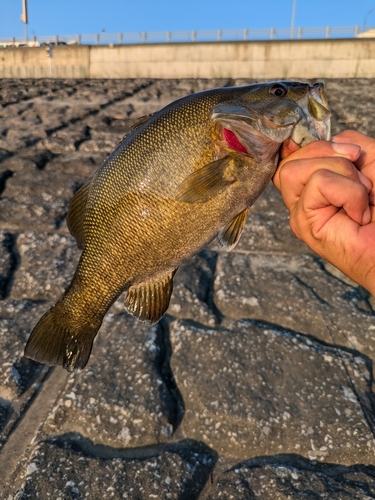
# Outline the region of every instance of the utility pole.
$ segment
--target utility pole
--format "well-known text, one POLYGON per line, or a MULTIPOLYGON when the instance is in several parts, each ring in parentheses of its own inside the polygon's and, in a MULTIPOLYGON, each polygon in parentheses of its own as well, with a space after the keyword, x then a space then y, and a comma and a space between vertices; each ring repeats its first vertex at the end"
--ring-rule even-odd
POLYGON ((27 29, 28 19, 27 4, 27 0, 22 0, 22 8, 23 8, 21 16, 21 20, 25 25, 25 38, 26 44, 28 41, 28 34, 27 29))
POLYGON ((294 26, 295 22, 296 6, 297 0, 293 0, 292 15, 291 20, 290 37, 290 38, 294 38, 294 26))

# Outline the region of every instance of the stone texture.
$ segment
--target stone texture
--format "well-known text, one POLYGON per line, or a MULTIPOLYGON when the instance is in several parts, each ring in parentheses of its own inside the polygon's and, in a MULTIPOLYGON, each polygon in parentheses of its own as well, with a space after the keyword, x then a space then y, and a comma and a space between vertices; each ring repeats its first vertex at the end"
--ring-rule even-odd
POLYGON ((10 297, 17 300, 26 299, 35 300, 57 300, 59 296, 63 293, 69 284, 72 278, 77 265, 80 253, 73 238, 55 234, 47 234, 30 231, 26 231, 18 236, 16 246, 20 263, 14 274, 13 283, 10 293, 10 297))
POLYGON ((53 198, 64 197, 71 198, 74 193, 75 186, 84 182, 81 176, 68 175, 53 171, 36 171, 16 172, 7 182, 6 187, 3 193, 4 197, 16 198, 20 193, 34 197, 39 197, 47 201, 52 201, 53 198))
POLYGON ((202 437, 207 444, 224 456, 243 457, 272 454, 275 450, 284 453, 297 453, 313 460, 322 459, 337 463, 375 463, 374 457, 375 443, 369 423, 363 417, 364 408, 368 408, 370 417, 373 400, 369 392, 371 388, 371 376, 368 360, 364 357, 329 347, 287 330, 275 329, 255 322, 240 322, 233 324, 230 330, 198 327, 186 322, 177 322, 171 325, 172 352, 171 367, 185 404, 185 414, 181 426, 181 434, 198 439, 202 437))
POLYGON ((83 177, 90 178, 105 159, 106 155, 94 153, 82 153, 80 154, 76 153, 70 153, 57 155, 46 164, 45 169, 46 171, 53 170, 65 173, 66 174, 77 174, 83 177))
POLYGON ((137 447, 165 441, 173 435, 172 414, 173 402, 167 383, 163 380, 161 361, 161 348, 157 341, 160 334, 157 327, 150 328, 125 314, 116 315, 108 314, 105 318, 97 339, 94 344, 93 352, 86 370, 71 377, 66 391, 57 402, 54 412, 47 421, 45 431, 52 435, 74 431, 82 434, 97 443, 120 447, 128 446, 137 447))
POLYGON ((38 320, 48 306, 48 304, 36 304, 29 301, 15 301, 7 299, 1 302, 0 317, 0 382, 1 386, 4 390, 0 397, 5 397, 10 391, 14 393, 22 393, 32 384, 34 375, 30 372, 31 367, 37 371, 41 369, 41 365, 23 357, 23 349, 31 328, 35 325, 38 320))
POLYGON ((14 231, 29 229, 40 229, 46 231, 55 231, 61 227, 66 215, 69 202, 76 190, 86 181, 88 177, 77 174, 67 174, 52 170, 47 172, 38 167, 48 161, 49 155, 44 152, 26 157, 21 157, 17 163, 15 157, 7 165, 11 170, 7 169, 8 175, 3 177, 3 186, 1 190, 0 205, 0 227, 10 229, 14 231))
POLYGON ((61 228, 66 216, 69 203, 69 198, 54 198, 47 200, 37 197, 20 194, 15 198, 10 198, 6 197, 0 198, 0 229, 9 230, 13 232, 20 232, 32 229, 38 231, 53 232, 61 228))
POLYGON ((14 239, 13 235, 5 231, 0 231, 0 298, 5 298, 7 294, 10 281, 12 274, 13 269, 15 265, 15 260, 13 255, 12 250, 14 239))
POLYGON ((258 319, 281 325, 296 331, 312 335, 328 343, 335 343, 355 349, 374 357, 375 350, 374 335, 374 313, 366 291, 357 285, 352 286, 329 272, 332 267, 324 266, 322 260, 312 255, 301 254, 283 255, 255 254, 249 255, 237 253, 218 255, 214 300, 217 307, 224 316, 237 319, 244 318, 258 319))
POLYGON ((46 164, 52 159, 54 155, 48 150, 42 149, 41 148, 37 149, 33 146, 24 150, 18 155, 14 155, 9 158, 2 163, 3 166, 13 172, 11 173, 20 171, 23 172, 32 171, 36 169, 43 170, 46 164))
POLYGON ((167 313, 178 318, 189 318, 204 324, 214 326, 218 321, 216 311, 212 301, 212 286, 216 264, 217 257, 216 253, 206 250, 193 258, 192 261, 182 265, 177 272, 174 278, 174 286, 170 304, 167 313))
MULTIPOLYGON (((159 325, 150 327, 125 314, 121 296, 111 308, 96 339, 88 367, 80 373, 68 374, 61 369, 52 370, 21 356, 31 328, 68 285, 80 254, 65 225, 68 204, 76 189, 89 178, 139 117, 153 112, 172 101, 193 92, 226 85, 252 83, 244 80, 51 80, 6 80, 0 84, 0 471, 0 497, 8 500, 33 498, 228 499, 261 498, 267 500, 294 498, 359 499, 375 498, 373 360, 374 298, 329 264, 316 257, 289 229, 288 213, 279 194, 271 184, 253 206, 239 245, 228 255, 215 242, 176 272, 170 309, 159 325)), ((350 127, 375 136, 373 80, 328 80, 327 91, 332 110, 334 132, 350 127)))
POLYGON ((37 391, 46 371, 43 365, 23 357, 23 350, 31 328, 34 326, 47 306, 43 304, 34 304, 27 301, 14 301, 7 299, 0 301, 0 448, 6 440, 9 433, 37 391))

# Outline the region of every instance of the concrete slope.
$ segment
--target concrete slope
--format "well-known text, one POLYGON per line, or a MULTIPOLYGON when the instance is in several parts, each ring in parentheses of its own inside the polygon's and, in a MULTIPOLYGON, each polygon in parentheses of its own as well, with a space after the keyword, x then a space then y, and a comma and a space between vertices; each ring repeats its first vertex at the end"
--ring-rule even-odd
MULTIPOLYGON (((83 372, 70 374, 59 368, 49 368, 22 357, 24 345, 34 324, 64 289, 73 274, 79 253, 65 223, 68 203, 76 189, 90 177, 138 117, 151 113, 174 99, 202 89, 246 82, 242 80, 2 80, 0 88, 0 353, 0 497, 6 499, 235 499, 375 499, 375 466, 373 364, 375 357, 374 298, 308 249, 292 235, 288 225, 288 214, 279 194, 271 184, 253 208, 239 245, 228 255, 214 243, 178 270, 169 312, 158 325, 150 327, 125 314, 121 296, 106 317, 87 368, 83 372)), ((351 127, 375 136, 373 79, 328 80, 327 91, 333 112, 333 132, 351 127)))

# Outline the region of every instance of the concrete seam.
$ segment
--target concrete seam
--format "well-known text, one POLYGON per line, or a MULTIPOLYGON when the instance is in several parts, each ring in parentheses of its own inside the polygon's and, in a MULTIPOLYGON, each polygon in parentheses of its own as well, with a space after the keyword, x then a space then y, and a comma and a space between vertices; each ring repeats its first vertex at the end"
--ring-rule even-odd
POLYGON ((22 474, 15 474, 19 471, 21 460, 28 456, 28 451, 30 447, 34 442, 52 407, 55 403, 60 394, 65 387, 69 376, 69 374, 61 369, 50 368, 39 392, 32 401, 30 405, 18 422, 2 449, 0 456, 0 468, 1 472, 0 491, 4 491, 11 484, 12 490, 22 478, 22 474))

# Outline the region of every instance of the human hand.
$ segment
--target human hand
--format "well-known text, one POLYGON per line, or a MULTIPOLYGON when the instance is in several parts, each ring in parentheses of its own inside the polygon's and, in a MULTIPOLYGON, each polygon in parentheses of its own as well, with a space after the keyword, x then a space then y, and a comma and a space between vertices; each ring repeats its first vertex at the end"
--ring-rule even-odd
MULTIPOLYGON (((317 141, 293 152, 282 160, 273 178, 275 186, 279 189, 290 212, 290 225, 296 236, 307 244, 318 254, 375 295, 375 188, 375 140, 355 131, 345 131, 334 137, 333 142, 317 141)), ((288 143, 284 149, 284 155, 292 150, 288 143)))

